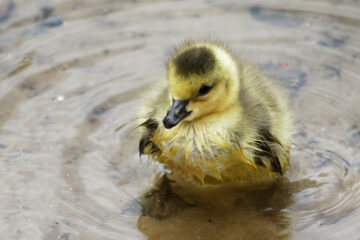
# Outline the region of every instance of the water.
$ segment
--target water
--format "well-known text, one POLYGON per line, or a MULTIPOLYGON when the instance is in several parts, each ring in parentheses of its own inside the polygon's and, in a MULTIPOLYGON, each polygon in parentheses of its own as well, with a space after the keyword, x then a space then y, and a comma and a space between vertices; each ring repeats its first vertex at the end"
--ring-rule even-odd
POLYGON ((359 1, 264 1, 161 1, 127 1, 97 0, 51 1, 1 0, 0 5, 0 229, 2 239, 197 239, 359 239, 360 227, 360 106, 360 5, 359 1), (160 167, 139 159, 134 121, 141 94, 156 79, 165 75, 164 61, 171 47, 188 38, 204 37, 210 34, 224 39, 246 60, 252 62, 288 91, 296 118, 297 131, 291 153, 291 167, 284 178, 272 186, 232 187, 210 190, 196 189, 159 178, 160 167))

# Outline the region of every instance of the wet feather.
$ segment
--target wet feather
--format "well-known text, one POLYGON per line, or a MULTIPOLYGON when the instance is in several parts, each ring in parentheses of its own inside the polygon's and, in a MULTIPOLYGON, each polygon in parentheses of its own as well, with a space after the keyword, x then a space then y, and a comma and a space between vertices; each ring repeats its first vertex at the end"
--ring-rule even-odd
MULTIPOLYGON (((282 175, 289 165, 289 148, 291 133, 291 114, 288 108, 286 99, 273 83, 250 66, 239 61, 231 51, 223 44, 217 42, 207 41, 194 42, 188 41, 180 47, 175 49, 167 64, 167 79, 157 82, 146 96, 143 110, 140 115, 141 137, 139 148, 140 153, 150 155, 153 160, 162 163, 170 170, 200 184, 218 184, 233 181, 251 182, 255 181, 272 180, 282 175), (188 102, 185 109, 189 114, 172 128, 168 129, 162 123, 171 110, 171 106, 176 100, 188 102), (207 86, 207 91, 199 93, 203 86, 207 86)), ((172 116, 180 116, 180 113, 172 116)))

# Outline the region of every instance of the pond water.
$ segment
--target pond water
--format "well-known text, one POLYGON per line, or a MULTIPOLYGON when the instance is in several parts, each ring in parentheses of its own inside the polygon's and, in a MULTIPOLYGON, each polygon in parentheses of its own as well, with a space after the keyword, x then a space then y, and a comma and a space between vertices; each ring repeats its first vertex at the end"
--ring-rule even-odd
POLYGON ((272 0, 186 1, 42 0, 0 0, 0 232, 3 239, 58 239, 62 240, 87 239, 215 239, 359 239, 360 227, 360 2, 356 0, 302 1, 272 0), (135 127, 136 109, 141 103, 141 94, 154 80, 165 75, 164 60, 172 47, 187 38, 205 37, 209 35, 224 39, 245 60, 253 63, 287 90, 296 119, 296 129, 291 152, 291 167, 284 177, 272 186, 232 187, 211 190, 195 189, 160 177, 161 167, 139 158, 135 127))

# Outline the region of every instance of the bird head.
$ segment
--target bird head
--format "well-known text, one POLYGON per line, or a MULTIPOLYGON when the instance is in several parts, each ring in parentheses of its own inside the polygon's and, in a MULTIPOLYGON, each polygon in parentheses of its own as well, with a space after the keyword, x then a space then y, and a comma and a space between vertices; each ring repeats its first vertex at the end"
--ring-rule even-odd
POLYGON ((163 120, 165 128, 171 128, 183 121, 190 122, 205 118, 215 113, 220 113, 226 110, 234 104, 237 104, 239 86, 238 67, 237 62, 226 49, 215 44, 207 43, 191 43, 183 46, 182 48, 175 50, 167 65, 167 79, 169 88, 169 92, 172 103, 163 120))

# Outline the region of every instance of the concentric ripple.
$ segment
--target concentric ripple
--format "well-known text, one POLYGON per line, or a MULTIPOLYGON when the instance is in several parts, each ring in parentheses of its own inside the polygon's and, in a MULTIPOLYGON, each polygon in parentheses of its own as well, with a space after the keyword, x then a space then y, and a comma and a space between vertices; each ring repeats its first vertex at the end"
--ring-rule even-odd
POLYGON ((75 0, 71 1, 17 0, 1 0, 0 5, 0 239, 58 239, 63 240, 86 239, 164 239, 168 240, 193 239, 338 239, 359 240, 360 200, 360 66, 360 5, 358 1, 242 0, 175 1, 161 0, 151 1, 75 0), (159 176, 162 167, 139 158, 135 123, 137 108, 141 103, 140 96, 157 79, 165 76, 164 60, 172 46, 187 38, 202 38, 210 35, 225 40, 238 54, 240 58, 257 66, 289 94, 295 121, 294 145, 291 154, 291 167, 284 177, 273 185, 210 190, 188 188, 159 176))
MULTIPOLYGON (((293 220, 291 228, 304 234, 309 234, 306 236, 316 236, 320 237, 326 235, 326 232, 332 231, 337 225, 341 226, 343 219, 356 219, 356 214, 360 205, 360 181, 359 169, 351 165, 341 154, 325 149, 307 146, 300 148, 298 146, 293 150, 292 167, 288 174, 289 178, 294 180, 292 184, 297 185, 293 190, 293 197, 294 203, 286 210, 293 220), (306 180, 311 182, 311 184, 300 184, 306 180), (312 232, 316 227, 316 233, 312 232)), ((358 225, 354 224, 345 226, 347 232, 357 231, 358 225)), ((341 233, 345 230, 341 228, 341 233)))

